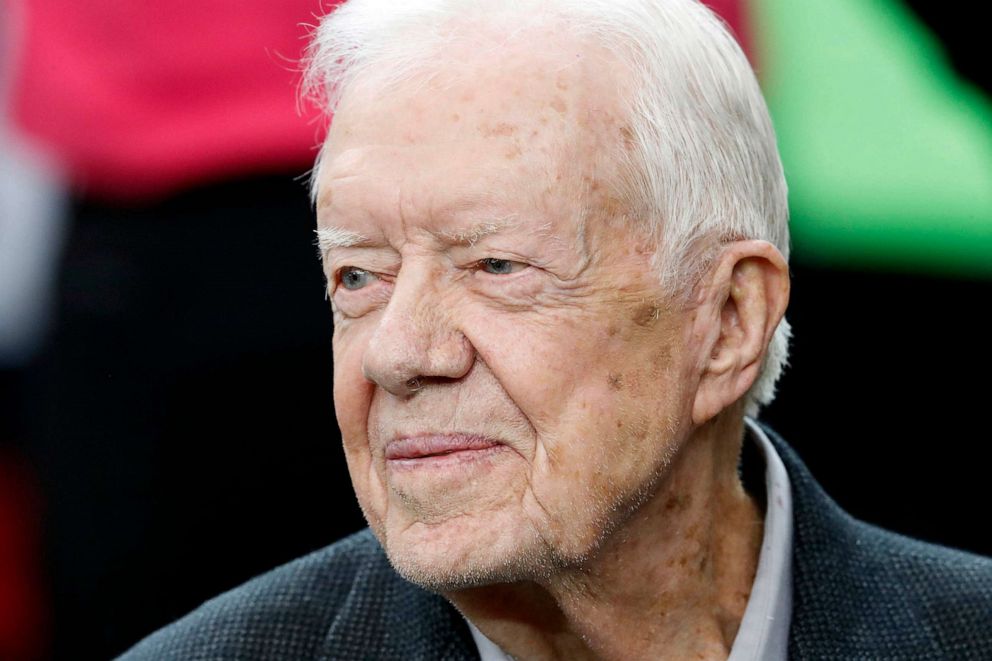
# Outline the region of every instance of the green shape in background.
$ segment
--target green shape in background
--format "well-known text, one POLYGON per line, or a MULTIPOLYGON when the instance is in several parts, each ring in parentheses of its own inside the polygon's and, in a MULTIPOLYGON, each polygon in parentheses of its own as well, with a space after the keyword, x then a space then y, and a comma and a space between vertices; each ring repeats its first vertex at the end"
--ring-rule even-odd
POLYGON ((859 267, 871 266, 992 277, 992 105, 982 92, 958 77, 934 37, 901 3, 891 0, 752 0, 751 15, 759 74, 773 116, 790 191, 794 252, 800 261, 859 267))

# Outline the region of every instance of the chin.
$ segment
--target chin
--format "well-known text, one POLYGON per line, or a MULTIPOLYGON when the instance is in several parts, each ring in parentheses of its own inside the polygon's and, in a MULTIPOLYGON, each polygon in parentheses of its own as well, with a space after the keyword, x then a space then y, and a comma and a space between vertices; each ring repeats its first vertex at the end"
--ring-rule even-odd
POLYGON ((493 552, 474 554, 454 563, 448 558, 427 553, 410 554, 402 551, 392 552, 387 549, 387 555, 395 570, 405 579, 429 591, 440 593, 449 593, 467 589, 526 581, 540 581, 553 573, 552 564, 539 553, 520 553, 519 549, 512 555, 499 556, 493 552))
POLYGON ((525 524, 510 525, 497 521, 483 522, 474 517, 467 521, 457 519, 434 525, 413 524, 394 534, 387 533, 381 541, 390 562, 399 574, 412 583, 434 592, 445 593, 472 588, 546 578, 560 568, 550 548, 525 524))

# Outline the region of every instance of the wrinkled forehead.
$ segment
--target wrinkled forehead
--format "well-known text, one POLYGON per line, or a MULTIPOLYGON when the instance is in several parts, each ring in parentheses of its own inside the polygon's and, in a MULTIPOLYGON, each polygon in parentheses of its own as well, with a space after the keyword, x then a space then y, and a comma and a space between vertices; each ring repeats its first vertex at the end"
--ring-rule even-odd
POLYGON ((498 150, 509 167, 538 157, 546 163, 576 167, 584 176, 604 176, 604 155, 613 155, 630 135, 622 105, 624 79, 614 57, 604 49, 565 34, 536 33, 499 39, 489 34, 476 40, 461 38, 448 43, 444 49, 416 67, 401 67, 386 60, 371 67, 344 91, 328 135, 322 166, 351 149, 375 145, 463 145, 465 149, 498 150), (402 69, 404 74, 395 74, 390 67, 402 69))

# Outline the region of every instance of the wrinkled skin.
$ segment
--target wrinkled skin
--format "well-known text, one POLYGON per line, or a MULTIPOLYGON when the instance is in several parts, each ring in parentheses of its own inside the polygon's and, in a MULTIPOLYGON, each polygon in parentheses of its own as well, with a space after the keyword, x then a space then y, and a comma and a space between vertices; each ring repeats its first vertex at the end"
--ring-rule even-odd
POLYGON ((372 246, 333 250, 326 263, 332 285, 341 266, 358 267, 380 275, 360 290, 335 287, 335 401, 356 488, 365 511, 391 554, 412 572, 484 573, 516 555, 532 571, 551 554, 572 560, 588 555, 615 508, 630 504, 659 473, 678 439, 673 425, 686 405, 678 363, 682 334, 676 318, 661 309, 666 297, 649 266, 650 253, 620 224, 592 215, 583 238, 578 230, 593 185, 603 189, 594 155, 621 138, 612 108, 600 107, 594 98, 612 95, 569 83, 590 65, 581 61, 555 78, 524 60, 518 70, 505 65, 482 83, 472 79, 438 89, 434 100, 420 90, 388 96, 372 111, 361 97, 342 107, 335 121, 319 191, 331 204, 321 207, 321 222, 371 237, 372 246), (438 475, 389 469, 383 457, 384 444, 396 435, 435 430, 479 434, 499 439, 506 448, 463 470, 438 475), (504 223, 505 229, 473 241, 458 241, 478 223, 504 223), (487 257, 513 261, 515 272, 494 275, 478 264, 487 257), (404 382, 420 377, 424 387, 410 396, 404 382))
MULTIPOLYGON (((739 584, 749 585, 756 551, 755 511, 734 482, 723 497, 710 494, 671 514, 673 491, 712 487, 710 478, 676 479, 672 465, 695 432, 744 393, 753 373, 700 397, 707 362, 720 354, 716 344, 728 315, 718 299, 738 276, 746 289, 751 281, 728 265, 712 306, 678 306, 650 269, 651 247, 641 239, 616 196, 616 159, 629 135, 617 103, 618 85, 606 54, 547 38, 548 49, 515 48, 493 60, 465 55, 465 63, 384 92, 371 85, 347 92, 329 134, 318 184, 318 225, 363 235, 361 245, 329 248, 323 259, 334 310, 334 399, 351 477, 364 513, 397 569, 411 580, 451 595, 464 595, 463 610, 471 614, 474 586, 537 585, 569 619, 564 576, 590 570, 605 554, 617 557, 616 544, 649 512, 670 511, 672 530, 684 530, 690 517, 704 523, 718 500, 751 526, 732 550, 744 559, 733 573, 734 613, 743 610, 739 584), (389 443, 426 434, 482 439, 487 449, 434 461, 406 462, 386 459, 389 443)), ((592 644, 599 634, 570 623, 585 640, 519 650, 535 656, 587 652, 586 644, 608 657, 609 644, 592 644)), ((682 556, 701 549, 707 538, 702 534, 679 541, 682 556)), ((715 469, 710 456, 737 456, 723 449, 692 461, 707 472, 715 469)))

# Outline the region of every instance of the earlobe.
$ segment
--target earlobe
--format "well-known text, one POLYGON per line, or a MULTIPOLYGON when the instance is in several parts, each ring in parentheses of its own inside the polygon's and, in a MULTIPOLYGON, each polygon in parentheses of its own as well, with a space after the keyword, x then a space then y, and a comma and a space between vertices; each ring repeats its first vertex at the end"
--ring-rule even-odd
POLYGON ((770 341, 787 305, 789 292, 788 267, 781 253, 766 241, 741 241, 729 245, 720 256, 713 270, 708 304, 712 312, 710 316, 716 326, 709 334, 710 341, 693 408, 693 422, 701 425, 744 396, 758 376, 770 341))

